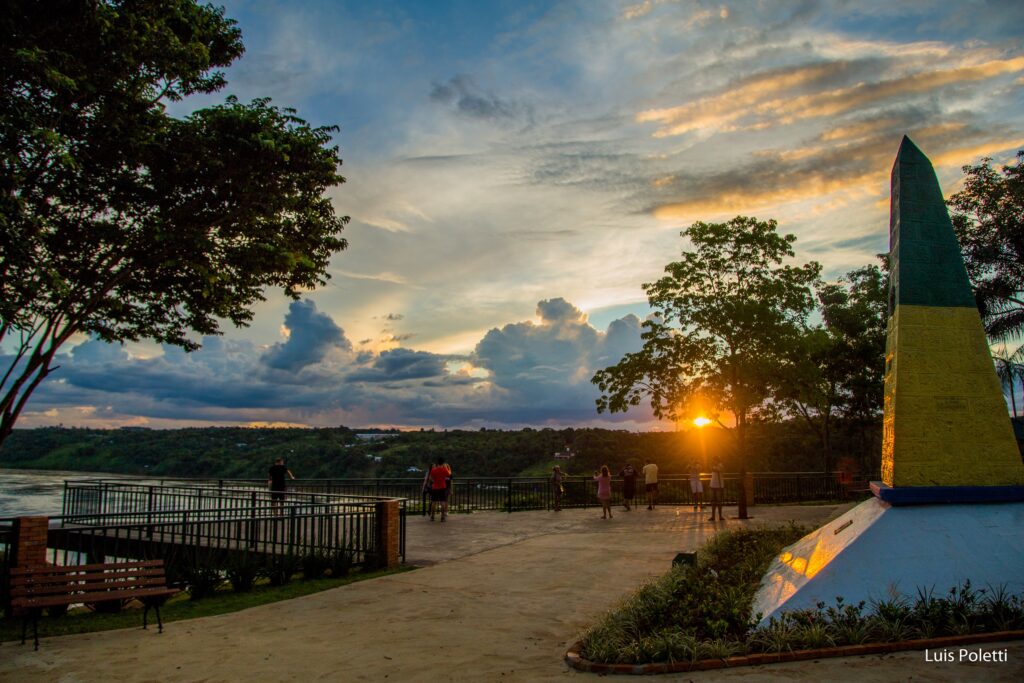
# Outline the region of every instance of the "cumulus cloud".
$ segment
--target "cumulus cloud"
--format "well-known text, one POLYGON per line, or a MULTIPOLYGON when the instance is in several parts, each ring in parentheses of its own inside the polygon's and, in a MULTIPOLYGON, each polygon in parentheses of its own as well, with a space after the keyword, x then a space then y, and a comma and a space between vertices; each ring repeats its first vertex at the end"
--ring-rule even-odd
POLYGON ((544 415, 556 414, 564 418, 570 415, 576 420, 584 420, 593 416, 593 402, 597 397, 597 391, 589 381, 595 371, 618 361, 624 353, 640 350, 640 322, 634 314, 613 321, 605 333, 600 332, 587 323, 586 317, 578 308, 561 298, 540 301, 536 310, 541 322, 518 322, 490 330, 477 345, 472 357, 473 364, 489 371, 489 381, 504 393, 504 400, 535 420, 543 420, 544 415))
POLYGON ((275 422, 296 424, 505 425, 581 423, 593 420, 595 391, 588 381, 594 372, 640 346, 640 323, 632 314, 613 321, 605 333, 592 327, 582 311, 561 297, 539 301, 536 310, 539 322, 512 323, 489 331, 468 357, 402 348, 354 353, 340 326, 309 301, 293 302, 285 317, 289 340, 262 350, 251 342, 205 337, 199 350, 187 353, 176 347, 164 347, 163 354, 148 358, 131 357, 120 346, 90 339, 59 358, 60 370, 37 390, 29 423, 58 419, 96 425, 141 424, 173 425, 177 421, 204 424, 275 422))
POLYGON ((285 318, 285 325, 289 332, 288 341, 274 345, 263 356, 263 361, 267 366, 281 370, 296 371, 322 360, 331 350, 336 349, 346 352, 352 352, 352 344, 345 336, 344 331, 327 315, 318 311, 314 302, 309 300, 293 301, 285 318))

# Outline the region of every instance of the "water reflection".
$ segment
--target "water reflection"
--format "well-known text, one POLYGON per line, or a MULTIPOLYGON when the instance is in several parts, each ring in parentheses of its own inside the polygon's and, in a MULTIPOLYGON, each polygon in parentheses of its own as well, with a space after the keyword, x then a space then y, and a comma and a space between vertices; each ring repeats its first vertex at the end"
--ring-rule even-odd
POLYGON ((65 471, 49 471, 0 469, 0 518, 20 516, 42 515, 53 516, 61 514, 65 479, 82 480, 89 480, 105 478, 132 478, 122 475, 65 471))

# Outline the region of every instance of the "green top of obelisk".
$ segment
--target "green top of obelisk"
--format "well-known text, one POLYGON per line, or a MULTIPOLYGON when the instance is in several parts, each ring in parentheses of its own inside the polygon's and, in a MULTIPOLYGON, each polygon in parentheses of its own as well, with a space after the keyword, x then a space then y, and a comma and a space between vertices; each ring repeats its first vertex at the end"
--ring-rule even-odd
POLYGON ((900 304, 945 307, 975 307, 975 301, 960 250, 932 164, 909 138, 904 136, 891 174, 890 253, 890 316, 894 306, 900 304))

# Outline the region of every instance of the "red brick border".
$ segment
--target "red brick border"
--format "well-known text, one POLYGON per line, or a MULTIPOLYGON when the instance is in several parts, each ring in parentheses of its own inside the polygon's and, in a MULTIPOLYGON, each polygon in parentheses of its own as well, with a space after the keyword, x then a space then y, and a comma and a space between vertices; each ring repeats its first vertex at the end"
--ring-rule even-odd
POLYGON ((581 657, 582 642, 575 642, 565 654, 565 662, 571 667, 580 671, 602 674, 623 674, 644 675, 696 671, 838 657, 843 657, 948 647, 962 645, 1024 639, 1024 630, 1018 630, 884 643, 875 643, 809 650, 802 650, 777 653, 763 653, 719 659, 685 662, 633 664, 605 664, 593 662, 581 657))

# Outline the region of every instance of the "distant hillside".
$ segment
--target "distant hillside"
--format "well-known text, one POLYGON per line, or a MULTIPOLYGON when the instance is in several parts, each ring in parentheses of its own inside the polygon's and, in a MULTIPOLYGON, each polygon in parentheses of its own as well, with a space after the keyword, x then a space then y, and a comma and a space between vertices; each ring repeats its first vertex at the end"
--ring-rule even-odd
MULTIPOLYGON (((232 478, 263 478, 272 460, 282 456, 298 478, 419 476, 413 468, 422 469, 440 455, 462 476, 508 476, 546 474, 554 461, 553 454, 569 449, 575 457, 558 461, 569 474, 588 474, 604 463, 616 470, 629 459, 637 465, 650 458, 665 472, 686 472, 691 461, 703 459, 698 431, 636 433, 603 429, 570 429, 388 432, 341 427, 316 429, 242 428, 200 428, 183 430, 47 428, 14 431, 0 450, 0 467, 104 472, 164 476, 232 478)), ((761 425, 752 436, 748 470, 819 470, 819 450, 812 436, 795 424, 761 425)), ((704 436, 708 458, 723 457, 726 469, 735 470, 730 437, 717 429, 706 429, 704 436)), ((877 435, 873 432, 848 437, 836 452, 861 452, 868 468, 877 450, 877 435)))

